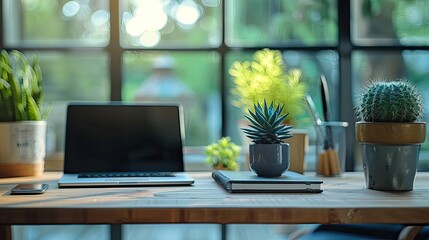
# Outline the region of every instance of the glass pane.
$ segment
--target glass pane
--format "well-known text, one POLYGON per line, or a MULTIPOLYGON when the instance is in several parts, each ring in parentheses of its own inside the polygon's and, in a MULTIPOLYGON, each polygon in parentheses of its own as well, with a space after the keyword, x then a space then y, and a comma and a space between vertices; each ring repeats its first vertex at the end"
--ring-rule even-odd
POLYGON ((123 100, 128 101, 156 101, 179 102, 184 106, 186 139, 185 146, 204 146, 216 140, 220 137, 221 129, 221 110, 219 65, 220 60, 218 54, 214 52, 154 52, 141 53, 131 52, 124 53, 124 67, 123 100))
POLYGON ((351 23, 352 27, 352 40, 358 45, 429 45, 429 0, 400 0, 396 1, 382 0, 358 0, 356 1, 351 1, 352 15, 351 23))
POLYGON ((110 225, 21 225, 13 225, 12 230, 13 240, 46 239, 44 240, 53 239, 79 239, 83 240, 106 239, 110 239, 110 225))
POLYGON ((197 47, 216 47, 220 45, 221 39, 221 5, 220 0, 172 0, 168 1, 158 0, 143 1, 129 0, 124 0, 120 2, 121 6, 121 44, 125 47, 150 48, 156 47, 160 48, 197 47))
MULTIPOLYGON (((405 78, 414 83, 415 83, 422 93, 424 108, 424 112, 423 121, 429 122, 429 80, 429 69, 427 66, 427 62, 429 62, 429 51, 420 51, 385 52, 357 51, 352 54, 353 74, 353 89, 356 89, 354 99, 357 99, 359 92, 358 90, 366 83, 372 79, 400 79, 405 78)), ((429 170, 429 146, 428 135, 426 141, 422 146, 420 155, 419 168, 421 170, 429 170)), ((357 152, 356 161, 356 168, 361 169, 362 168, 360 156, 360 152, 357 152)))
POLYGON ((226 43, 230 46, 255 46, 278 45, 335 45, 337 42, 338 31, 337 26, 337 13, 335 0, 327 0, 323 1, 315 0, 302 1, 298 0, 268 0, 264 1, 256 0, 238 0, 234 1, 226 1, 226 43))
POLYGON ((107 54, 100 52, 67 54, 62 52, 40 52, 40 64, 43 76, 43 87, 45 91, 45 103, 51 104, 53 108, 48 118, 48 128, 47 153, 62 152, 64 144, 66 106, 69 101, 84 101, 88 100, 95 101, 107 101, 110 97, 110 80, 108 70, 108 59, 107 54))
POLYGON ((142 240, 147 239, 185 239, 194 240, 199 239, 212 240, 216 240, 221 239, 221 229, 220 225, 216 224, 126 224, 122 226, 123 230, 123 240, 134 240, 138 239, 142 240))
POLYGON ((33 0, 5 0, 3 12, 5 23, 5 46, 14 47, 32 46, 43 47, 93 46, 106 46, 109 41, 110 29, 109 31, 110 19, 109 4, 108 0, 78 1, 80 0, 45 0, 41 1, 33 0))
MULTIPOLYGON (((339 121, 339 90, 340 86, 338 73, 339 75, 338 54, 334 51, 304 52, 294 51, 284 51, 283 56, 286 69, 299 68, 302 72, 302 80, 308 87, 308 92, 312 97, 316 105, 321 113, 321 94, 319 84, 321 73, 325 76, 328 81, 330 89, 331 101, 333 113, 333 120, 339 121)), ((230 93, 232 91, 227 91, 227 106, 226 110, 228 115, 227 124, 227 134, 233 138, 237 143, 243 143, 242 137, 244 137, 241 132, 238 126, 239 120, 244 118, 241 110, 233 106, 233 101, 239 99, 230 93)), ((294 130, 303 129, 308 131, 311 143, 316 140, 315 130, 313 126, 312 119, 305 108, 293 122, 294 130)), ((228 70, 234 61, 252 60, 253 52, 233 52, 227 56, 228 70)), ((228 75, 227 89, 232 89, 234 85, 232 77, 228 75)))
POLYGON ((178 239, 195 240, 217 240, 221 239, 236 240, 247 239, 245 240, 266 239, 286 240, 288 233, 295 231, 300 226, 296 225, 286 225, 264 224, 228 224, 226 233, 221 231, 223 226, 219 224, 127 224, 123 225, 122 224, 123 232, 122 240, 139 240, 162 239, 170 239, 174 240, 178 239))

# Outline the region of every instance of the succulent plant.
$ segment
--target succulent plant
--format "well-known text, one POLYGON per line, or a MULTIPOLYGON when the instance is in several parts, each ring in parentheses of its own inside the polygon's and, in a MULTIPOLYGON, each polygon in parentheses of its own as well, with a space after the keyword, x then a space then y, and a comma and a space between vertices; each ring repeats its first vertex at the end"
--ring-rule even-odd
POLYGON ((366 86, 360 99, 356 111, 357 115, 364 121, 371 122, 413 122, 418 120, 422 117, 423 107, 421 96, 417 88, 411 83, 405 80, 397 80, 395 81, 373 81, 367 86, 366 86))
POLYGON ((282 114, 284 106, 279 104, 275 107, 273 101, 268 105, 265 100, 263 106, 259 103, 254 104, 254 109, 253 111, 249 109, 248 114, 245 114, 245 116, 251 123, 248 128, 241 128, 247 137, 251 139, 253 143, 260 144, 272 144, 281 143, 285 139, 292 137, 291 130, 292 126, 283 124, 284 121, 288 115, 288 113, 282 114))
POLYGON ((29 59, 21 52, 14 50, 9 53, 3 49, 0 54, 0 122, 32 120, 40 120, 45 119, 49 111, 42 111, 43 95, 41 82, 42 80, 41 70, 39 64, 39 60, 36 54, 30 59, 29 59))
POLYGON ((238 158, 240 154, 240 147, 233 142, 232 142, 230 137, 223 137, 217 141, 207 146, 205 150, 206 158, 205 162, 214 168, 219 169, 226 168, 230 170, 239 170, 238 158))

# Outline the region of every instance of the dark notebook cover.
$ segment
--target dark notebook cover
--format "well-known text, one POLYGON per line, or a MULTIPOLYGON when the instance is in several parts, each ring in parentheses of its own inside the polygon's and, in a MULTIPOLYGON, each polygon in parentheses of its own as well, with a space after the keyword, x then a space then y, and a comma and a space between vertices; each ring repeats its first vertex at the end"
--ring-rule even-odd
POLYGON ((273 178, 267 178, 259 177, 254 173, 250 171, 237 171, 217 170, 213 170, 212 176, 218 184, 224 187, 226 191, 233 193, 235 192, 262 193, 260 192, 267 193, 285 192, 294 193, 318 193, 322 192, 321 185, 324 181, 314 178, 290 171, 286 171, 282 176, 273 178))

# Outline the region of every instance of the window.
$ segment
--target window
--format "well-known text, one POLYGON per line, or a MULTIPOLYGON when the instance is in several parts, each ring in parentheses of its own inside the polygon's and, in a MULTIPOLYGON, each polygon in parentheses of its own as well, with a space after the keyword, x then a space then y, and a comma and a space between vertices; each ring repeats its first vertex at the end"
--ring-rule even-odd
POLYGON ((226 6, 225 25, 226 23, 226 44, 231 47, 263 47, 276 46, 280 47, 303 46, 335 46, 338 41, 338 33, 336 4, 336 0, 316 1, 295 1, 273 0, 268 1, 248 0, 238 0, 236 1, 225 2, 226 6), (257 14, 254 13, 257 8, 257 14))
POLYGON ((200 146, 209 144, 220 136, 221 126, 220 83, 219 79, 220 59, 218 53, 214 51, 190 51, 186 52, 176 51, 163 52, 157 51, 149 51, 141 52, 125 51, 123 57, 123 79, 125 80, 122 84, 122 100, 127 101, 178 101, 184 106, 185 128, 186 132, 185 145, 190 146, 200 146))
POLYGON ((15 1, 6 0, 2 1, 3 7, 4 36, 3 43, 5 47, 16 48, 51 48, 56 47, 60 48, 83 47, 104 47, 108 45, 110 37, 109 24, 109 0, 80 1, 57 0, 35 1, 31 0, 15 1))
MULTIPOLYGON (((233 1, 211 0, 152 0, 148 1, 126 0, 96 0, 92 1, 72 0, 2 0, 1 7, 0 48, 15 49, 29 52, 36 51, 40 54, 46 92, 46 100, 55 106, 48 120, 48 153, 62 152, 63 146, 64 116, 66 104, 71 101, 93 100, 98 101, 141 101, 150 100, 179 101, 185 105, 186 133, 186 146, 193 149, 209 144, 224 135, 230 135, 236 143, 241 143, 237 122, 242 116, 240 111, 231 104, 233 97, 230 91, 232 83, 228 70, 233 61, 249 59, 256 50, 267 47, 282 50, 286 66, 302 68, 303 79, 310 87, 309 92, 320 107, 318 80, 321 73, 325 75, 331 87, 335 120, 350 122, 347 132, 347 170, 360 169, 359 153, 355 151, 353 102, 361 85, 372 78, 407 78, 419 85, 425 99, 429 97, 428 87, 429 71, 425 64, 429 59, 429 0, 358 0, 354 1, 320 0, 301 1, 297 0, 237 0, 233 1)), ((315 133, 308 113, 304 113, 295 127, 307 129, 310 135, 310 143, 314 143, 315 133)), ((424 143, 421 158, 421 169, 429 170, 429 143, 424 143)), ((311 170, 313 160, 309 155, 307 168, 311 170)), ((201 155, 194 160, 202 163, 201 155)), ((427 121, 428 104, 425 116, 427 121)))
POLYGON ((152 47, 169 49, 174 48, 205 48, 209 47, 216 48, 220 46, 222 37, 221 27, 222 21, 220 0, 214 0, 194 1, 190 0, 178 1, 145 1, 123 0, 120 3, 120 29, 121 45, 126 48, 152 48, 152 47))
MULTIPOLYGON (((405 78, 416 84, 422 92, 425 105, 424 121, 428 122, 428 114, 429 80, 429 69, 425 66, 429 60, 429 1, 393 1, 389 0, 379 1, 360 0, 358 1, 352 1, 351 10, 351 41, 354 46, 351 53, 351 61, 352 71, 351 77, 353 89, 360 89, 361 85, 372 79, 400 79, 405 78)), ((429 170, 429 158, 428 154, 429 144, 427 140, 422 146, 422 148, 419 165, 420 170, 429 170)), ((360 163, 356 162, 356 166, 361 167, 360 163)), ((357 94, 356 90, 352 93, 357 94)))

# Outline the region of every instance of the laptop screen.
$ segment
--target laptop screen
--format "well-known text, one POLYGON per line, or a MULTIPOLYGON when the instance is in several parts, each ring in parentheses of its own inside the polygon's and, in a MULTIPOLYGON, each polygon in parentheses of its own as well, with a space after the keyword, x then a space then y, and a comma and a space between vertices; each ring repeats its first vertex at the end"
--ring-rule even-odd
POLYGON ((109 104, 70 104, 67 109, 66 135, 65 146, 64 173, 98 172, 126 172, 149 171, 178 172, 184 171, 182 141, 182 127, 181 108, 177 105, 160 105, 118 104, 113 103, 109 104))

